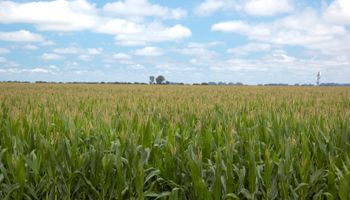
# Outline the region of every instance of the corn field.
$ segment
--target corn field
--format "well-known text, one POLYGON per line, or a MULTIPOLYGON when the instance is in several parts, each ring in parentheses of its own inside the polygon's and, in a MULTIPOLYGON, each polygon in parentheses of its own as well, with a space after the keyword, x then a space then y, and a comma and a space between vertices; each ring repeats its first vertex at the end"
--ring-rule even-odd
POLYGON ((216 199, 350 199, 350 88, 342 87, 261 87, 245 86, 241 87, 185 86, 99 85, 35 84, 16 84, 2 83, 0 87, 0 199, 216 199))

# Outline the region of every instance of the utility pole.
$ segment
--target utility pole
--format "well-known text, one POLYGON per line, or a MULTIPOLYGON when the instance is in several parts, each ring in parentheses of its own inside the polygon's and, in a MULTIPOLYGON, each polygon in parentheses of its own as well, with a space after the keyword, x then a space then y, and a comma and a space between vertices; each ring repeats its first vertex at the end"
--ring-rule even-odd
POLYGON ((319 86, 321 77, 321 73, 320 70, 317 74, 317 81, 316 82, 317 86, 319 86))

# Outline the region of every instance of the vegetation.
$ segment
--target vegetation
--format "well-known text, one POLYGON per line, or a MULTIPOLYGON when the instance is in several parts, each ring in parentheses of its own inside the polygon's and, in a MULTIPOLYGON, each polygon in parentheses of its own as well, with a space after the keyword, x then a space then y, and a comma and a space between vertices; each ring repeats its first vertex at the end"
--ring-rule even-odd
POLYGON ((161 75, 160 75, 156 77, 156 82, 157 84, 161 84, 165 81, 165 77, 161 75))
POLYGON ((149 77, 150 81, 149 79, 149 84, 154 84, 155 80, 155 77, 153 76, 151 76, 149 77))
POLYGON ((350 199, 350 88, 342 87, 238 87, 186 86, 102 85, 25 84, 1 83, 0 92, 0 199, 343 199, 350 199))

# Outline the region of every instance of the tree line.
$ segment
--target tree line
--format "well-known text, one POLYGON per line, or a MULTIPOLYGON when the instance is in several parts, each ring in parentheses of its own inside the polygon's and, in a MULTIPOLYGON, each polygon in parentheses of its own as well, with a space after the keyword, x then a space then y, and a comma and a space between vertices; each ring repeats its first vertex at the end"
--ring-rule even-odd
MULTIPOLYGON (((69 82, 41 81, 37 81, 33 82, 27 81, 0 81, 0 83, 23 83, 52 84, 125 84, 130 85, 128 84, 139 85, 155 84, 170 85, 200 85, 204 86, 208 85, 229 86, 241 86, 246 84, 244 84, 240 82, 233 83, 235 82, 221 82, 223 81, 215 82, 206 82, 187 84, 180 82, 173 82, 167 81, 163 75, 160 75, 156 77, 155 76, 151 76, 149 77, 149 81, 148 83, 142 82, 105 82, 104 81, 100 82, 81 82, 79 81, 69 82)), ((274 83, 267 83, 265 84, 257 84, 257 86, 317 86, 314 84, 302 84, 296 83, 296 84, 274 83)), ((319 86, 350 86, 350 83, 320 83, 319 86)))

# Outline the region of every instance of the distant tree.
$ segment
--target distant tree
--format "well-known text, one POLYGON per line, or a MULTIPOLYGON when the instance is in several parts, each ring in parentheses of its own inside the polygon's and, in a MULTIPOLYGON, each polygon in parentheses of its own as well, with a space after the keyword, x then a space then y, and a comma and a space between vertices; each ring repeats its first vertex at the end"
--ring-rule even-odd
POLYGON ((156 79, 156 83, 158 84, 162 84, 165 80, 165 77, 161 75, 159 75, 156 79))
POLYGON ((150 79, 149 82, 150 84, 154 84, 155 78, 154 76, 150 76, 149 79, 150 79))

